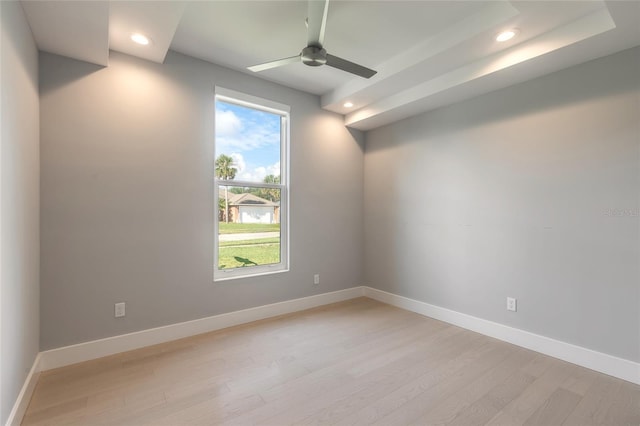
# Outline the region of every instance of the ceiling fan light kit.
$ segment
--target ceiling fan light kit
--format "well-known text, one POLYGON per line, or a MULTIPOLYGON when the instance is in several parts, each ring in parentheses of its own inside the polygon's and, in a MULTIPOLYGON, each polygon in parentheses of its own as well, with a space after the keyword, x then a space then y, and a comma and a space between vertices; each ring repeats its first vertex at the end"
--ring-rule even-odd
POLYGON ((268 62, 248 67, 248 69, 254 72, 258 72, 287 65, 292 63, 301 62, 306 65, 315 67, 326 65, 357 75, 364 78, 370 78, 377 73, 376 71, 344 59, 329 54, 323 47, 329 0, 321 1, 310 0, 308 8, 308 16, 306 20, 307 26, 308 39, 307 46, 303 48, 299 55, 268 62))

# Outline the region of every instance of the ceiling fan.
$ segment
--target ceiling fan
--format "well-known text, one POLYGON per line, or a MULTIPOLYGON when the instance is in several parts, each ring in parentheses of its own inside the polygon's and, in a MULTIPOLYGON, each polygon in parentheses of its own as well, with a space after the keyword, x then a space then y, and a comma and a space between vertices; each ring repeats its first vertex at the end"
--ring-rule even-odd
POLYGON ((254 72, 258 72, 298 62, 302 62, 306 65, 315 67, 323 65, 327 65, 365 78, 369 78, 376 74, 376 71, 327 53, 323 46, 328 9, 329 0, 310 0, 308 5, 307 30, 307 44, 298 55, 248 67, 248 69, 254 72))

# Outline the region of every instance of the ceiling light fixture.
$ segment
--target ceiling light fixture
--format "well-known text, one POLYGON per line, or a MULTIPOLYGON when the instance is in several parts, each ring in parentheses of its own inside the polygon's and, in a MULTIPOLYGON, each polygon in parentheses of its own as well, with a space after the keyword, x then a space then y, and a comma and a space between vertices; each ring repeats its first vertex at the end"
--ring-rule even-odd
POLYGON ((138 44, 147 46, 150 42, 150 39, 142 34, 138 33, 135 33, 131 35, 131 40, 138 44))
POLYGON ((496 36, 495 40, 499 42, 503 42, 507 41, 511 39, 517 35, 519 31, 516 29, 509 29, 511 30, 507 30, 500 33, 496 36))
POLYGON ((354 105, 353 103, 348 101, 349 102, 345 102, 343 105, 344 107, 349 108, 353 107, 354 105))

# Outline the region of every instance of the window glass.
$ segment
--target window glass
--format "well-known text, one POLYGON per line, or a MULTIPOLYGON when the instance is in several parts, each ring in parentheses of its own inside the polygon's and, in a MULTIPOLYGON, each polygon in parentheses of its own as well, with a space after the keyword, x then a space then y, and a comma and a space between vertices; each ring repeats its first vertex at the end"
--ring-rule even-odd
POLYGON ((215 147, 214 173, 217 202, 214 271, 214 279, 219 280, 288 270, 287 199, 286 159, 288 127, 288 108, 280 110, 273 108, 273 103, 266 101, 264 105, 251 96, 249 103, 239 93, 237 98, 229 96, 216 96, 215 147))
POLYGON ((281 190, 276 188, 255 187, 247 188, 222 186, 219 195, 219 246, 218 269, 226 269, 253 266, 279 264, 281 260, 280 245, 281 238, 280 227, 280 198, 281 190), (225 206, 228 201, 228 207, 229 221, 225 220, 226 211, 225 206))
POLYGON ((266 177, 270 175, 279 177, 281 173, 281 117, 275 114, 217 100, 216 105, 216 158, 223 156, 232 158, 235 174, 227 175, 232 179, 249 182, 263 182, 266 177))

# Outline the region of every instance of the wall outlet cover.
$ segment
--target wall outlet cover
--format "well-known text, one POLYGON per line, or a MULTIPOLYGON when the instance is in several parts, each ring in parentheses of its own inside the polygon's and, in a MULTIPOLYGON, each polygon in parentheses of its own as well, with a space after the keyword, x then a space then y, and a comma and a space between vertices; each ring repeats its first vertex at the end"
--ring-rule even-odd
POLYGON ((115 303, 115 317, 117 318, 126 316, 125 315, 125 302, 115 303))

